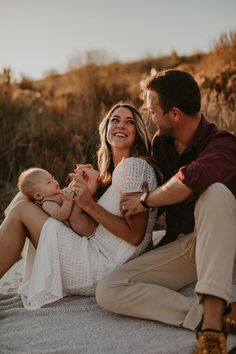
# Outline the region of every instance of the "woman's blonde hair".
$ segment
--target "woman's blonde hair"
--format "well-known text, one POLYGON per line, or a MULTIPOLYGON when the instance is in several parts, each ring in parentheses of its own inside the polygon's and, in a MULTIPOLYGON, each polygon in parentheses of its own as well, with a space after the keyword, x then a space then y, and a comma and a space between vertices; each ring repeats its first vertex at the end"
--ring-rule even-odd
POLYGON ((129 103, 123 102, 119 102, 112 107, 101 122, 99 126, 100 146, 97 153, 98 163, 98 167, 100 172, 101 182, 103 184, 107 184, 111 183, 111 177, 114 167, 112 157, 111 147, 107 139, 107 130, 108 124, 113 113, 117 109, 121 107, 126 108, 130 110, 132 114, 134 119, 137 132, 136 137, 135 143, 130 152, 130 157, 142 157, 144 158, 150 156, 151 151, 151 147, 149 135, 147 130, 142 116, 138 110, 135 106, 129 103))

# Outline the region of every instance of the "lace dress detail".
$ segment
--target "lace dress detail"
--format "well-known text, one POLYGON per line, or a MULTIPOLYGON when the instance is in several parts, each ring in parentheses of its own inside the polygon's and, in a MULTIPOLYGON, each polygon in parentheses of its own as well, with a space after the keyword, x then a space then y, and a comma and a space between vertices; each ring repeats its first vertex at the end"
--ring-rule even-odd
MULTIPOLYGON (((24 306, 30 309, 36 309, 41 307, 46 304, 56 301, 67 295, 74 294, 89 296, 94 294, 97 281, 106 274, 130 259, 137 256, 149 248, 152 242, 152 230, 154 226, 156 218, 156 211, 152 212, 150 210, 146 233, 144 238, 140 245, 136 247, 114 235, 101 225, 96 228, 94 237, 89 239, 80 236, 67 227, 60 221, 50 218, 44 223, 36 252, 31 248, 26 258, 25 271, 23 283, 19 288, 19 294, 21 295, 24 306)), ((156 189, 157 185, 155 173, 153 169, 144 159, 136 158, 127 158, 117 165, 112 177, 112 184, 101 197, 98 202, 102 207, 108 210, 114 215, 121 216, 119 208, 121 192, 128 192, 141 191, 143 182, 147 182, 150 190, 156 189)))

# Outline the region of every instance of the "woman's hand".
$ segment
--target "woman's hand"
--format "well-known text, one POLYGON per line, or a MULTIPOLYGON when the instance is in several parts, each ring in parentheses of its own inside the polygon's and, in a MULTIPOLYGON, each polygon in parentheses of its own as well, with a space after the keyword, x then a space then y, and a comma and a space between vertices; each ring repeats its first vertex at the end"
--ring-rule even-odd
POLYGON ((88 186, 87 182, 80 176, 76 174, 71 174, 71 176, 73 179, 73 186, 72 188, 74 192, 74 200, 79 207, 83 209, 85 209, 82 207, 92 205, 94 201, 90 192, 88 186))
MULTIPOLYGON (((71 177, 75 175, 77 176, 81 176, 88 184, 88 187, 92 195, 93 195, 96 193, 99 180, 99 172, 93 168, 94 167, 90 164, 79 164, 75 165, 77 166, 75 170, 74 169, 74 174, 70 174, 71 177)), ((69 185, 73 187, 73 182, 69 185)))
POLYGON ((74 171, 75 174, 80 174, 81 171, 85 169, 93 168, 94 167, 90 164, 76 164, 76 167, 74 171))

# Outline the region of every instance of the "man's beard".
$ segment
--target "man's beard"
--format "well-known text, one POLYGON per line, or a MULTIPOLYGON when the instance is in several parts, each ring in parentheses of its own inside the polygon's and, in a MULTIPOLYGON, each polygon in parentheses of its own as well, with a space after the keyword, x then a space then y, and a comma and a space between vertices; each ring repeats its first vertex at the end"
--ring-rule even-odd
POLYGON ((168 129, 160 127, 159 126, 158 131, 159 136, 163 137, 172 138, 174 137, 173 131, 170 129, 168 129))

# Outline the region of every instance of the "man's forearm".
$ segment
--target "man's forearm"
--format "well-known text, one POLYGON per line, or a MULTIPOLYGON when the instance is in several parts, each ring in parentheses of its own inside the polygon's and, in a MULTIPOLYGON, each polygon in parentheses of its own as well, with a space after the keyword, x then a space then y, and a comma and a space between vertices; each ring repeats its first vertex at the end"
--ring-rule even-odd
POLYGON ((192 195, 193 191, 179 180, 176 176, 171 177, 167 182, 156 189, 149 194, 146 200, 147 205, 151 207, 155 207, 174 204, 181 202, 188 199, 191 195, 192 195))

